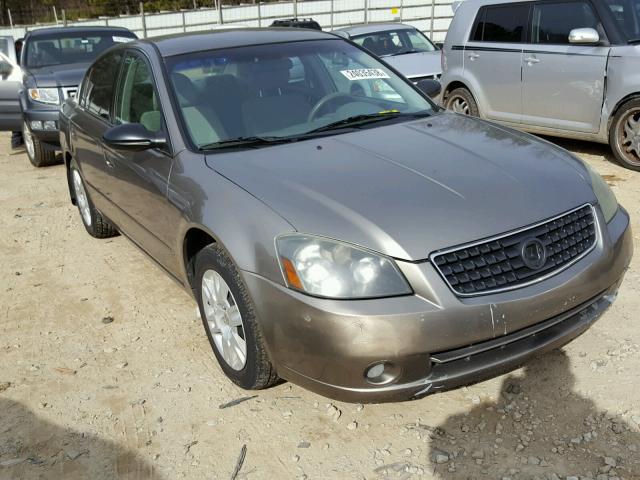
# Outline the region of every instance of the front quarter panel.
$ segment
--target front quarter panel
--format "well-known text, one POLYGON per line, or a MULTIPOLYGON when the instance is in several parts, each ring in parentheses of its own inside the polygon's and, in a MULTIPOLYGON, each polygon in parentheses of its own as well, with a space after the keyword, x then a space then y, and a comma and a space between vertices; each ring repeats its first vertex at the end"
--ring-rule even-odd
MULTIPOLYGON (((177 230, 175 252, 183 252, 184 238, 190 229, 197 228, 206 231, 220 244, 224 247, 240 270, 255 273, 279 284, 284 284, 275 250, 275 237, 283 233, 295 231, 292 226, 265 204, 226 178, 208 167, 205 162, 205 157, 185 150, 175 158, 168 191, 168 200, 182 212, 182 220, 177 230)), ((183 266, 180 273, 185 285, 189 285, 186 266, 182 261, 183 266)))
MULTIPOLYGON (((604 113, 605 119, 609 118, 624 99, 634 94, 640 94, 640 45, 630 46, 618 46, 611 49, 607 72, 607 90, 604 107, 604 113)), ((603 121, 603 126, 606 127, 607 123, 603 121)))

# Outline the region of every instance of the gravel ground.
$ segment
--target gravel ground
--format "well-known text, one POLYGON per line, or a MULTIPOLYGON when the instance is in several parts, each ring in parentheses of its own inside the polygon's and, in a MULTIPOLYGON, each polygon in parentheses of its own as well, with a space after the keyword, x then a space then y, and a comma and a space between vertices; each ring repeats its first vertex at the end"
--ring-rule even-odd
MULTIPOLYGON (((99 241, 86 235, 75 207, 69 204, 63 166, 34 169, 23 153, 9 153, 7 135, 0 137, 0 410, 0 479, 266 479, 385 479, 432 478, 443 479, 640 479, 640 253, 635 257, 617 302, 591 330, 562 350, 541 357, 522 369, 483 383, 405 403, 364 406, 334 402, 287 383, 259 392, 243 392, 225 379, 210 350, 192 299, 123 237, 99 241), (245 444, 246 456, 237 465, 245 444)), ((640 244, 640 175, 613 164, 607 147, 584 143, 557 141, 580 155, 605 176, 633 217, 636 245, 640 244)))

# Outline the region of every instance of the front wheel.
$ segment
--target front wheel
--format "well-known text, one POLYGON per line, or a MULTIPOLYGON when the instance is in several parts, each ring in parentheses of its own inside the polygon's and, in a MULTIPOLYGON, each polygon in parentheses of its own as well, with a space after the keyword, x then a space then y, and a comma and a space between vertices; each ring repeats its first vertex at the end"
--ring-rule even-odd
POLYGON ((267 388, 275 383, 278 379, 276 372, 268 357, 251 298, 238 270, 223 249, 214 243, 197 253, 195 264, 195 292, 206 333, 217 360, 227 377, 242 388, 251 390, 267 388))
POLYGON ((55 151, 46 149, 42 144, 33 134, 26 121, 23 124, 23 137, 27 155, 32 165, 36 167, 42 167, 52 165, 56 162, 56 156, 55 151))
POLYGON ((633 99, 621 106, 612 121, 609 133, 609 143, 618 162, 625 167, 633 170, 640 171, 640 99, 633 99))
POLYGON ((454 112, 470 116, 479 117, 479 110, 477 104, 470 91, 463 87, 461 87, 453 90, 446 96, 444 104, 445 108, 454 112))

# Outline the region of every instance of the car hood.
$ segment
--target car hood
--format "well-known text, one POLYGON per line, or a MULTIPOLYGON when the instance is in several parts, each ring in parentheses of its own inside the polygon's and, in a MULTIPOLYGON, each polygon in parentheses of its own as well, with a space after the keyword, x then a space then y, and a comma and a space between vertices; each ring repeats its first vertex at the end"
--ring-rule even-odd
POLYGON ((596 199, 583 164, 563 150, 544 141, 479 120, 450 113, 441 113, 423 120, 378 127, 340 135, 240 152, 207 155, 208 165, 271 207, 301 232, 325 236, 360 245, 399 259, 424 260, 433 251, 507 232, 554 216, 596 199))
POLYGON ((401 73, 407 78, 428 76, 441 74, 441 55, 439 50, 432 52, 421 52, 417 53, 383 57, 383 60, 388 63, 401 73))
POLYGON ((29 75, 34 79, 36 86, 43 88, 46 87, 71 87, 78 86, 81 82, 83 77, 90 65, 88 62, 83 64, 63 65, 58 65, 46 67, 34 68, 29 69, 29 75))

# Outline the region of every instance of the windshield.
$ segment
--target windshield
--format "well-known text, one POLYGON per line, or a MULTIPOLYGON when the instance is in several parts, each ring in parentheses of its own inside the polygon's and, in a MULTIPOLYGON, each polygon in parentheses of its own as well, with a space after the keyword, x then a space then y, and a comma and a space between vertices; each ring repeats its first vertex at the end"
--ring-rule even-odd
POLYGON ((191 53, 165 59, 183 119, 193 143, 201 149, 237 139, 270 139, 297 138, 319 131, 328 131, 375 121, 395 121, 400 118, 432 114, 433 105, 406 82, 370 55, 344 40, 328 40, 273 44, 191 53))
POLYGON ((353 41, 364 48, 379 56, 385 56, 421 52, 432 52, 437 49, 430 40, 420 32, 414 29, 404 29, 395 31, 385 31, 366 34, 352 37, 353 41))
POLYGON ((97 56, 116 43, 129 41, 136 39, 132 32, 109 32, 79 33, 52 34, 45 36, 38 36, 28 41, 25 46, 26 68, 36 68, 56 65, 92 62, 97 56))
POLYGON ((640 40, 640 0, 604 0, 623 33, 628 39, 637 41, 640 40))

